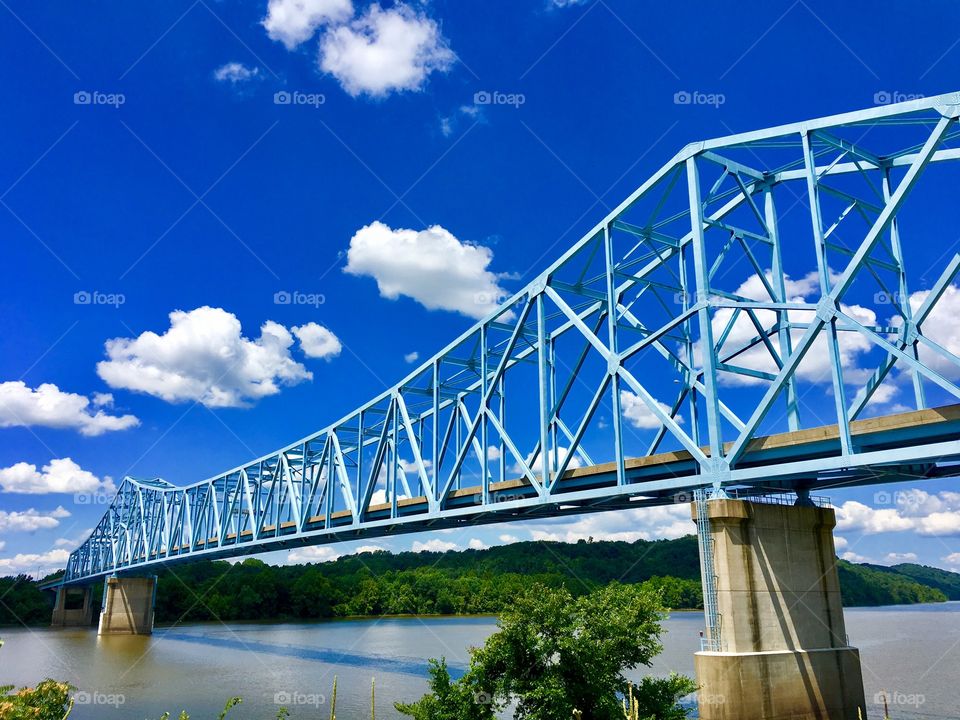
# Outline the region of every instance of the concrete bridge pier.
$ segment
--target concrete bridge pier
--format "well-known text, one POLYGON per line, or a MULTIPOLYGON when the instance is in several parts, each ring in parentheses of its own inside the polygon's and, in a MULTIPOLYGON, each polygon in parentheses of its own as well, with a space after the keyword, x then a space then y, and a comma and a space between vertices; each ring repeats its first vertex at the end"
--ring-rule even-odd
POLYGON ((857 720, 859 709, 866 715, 859 652, 849 644, 845 631, 833 537, 835 511, 801 500, 794 506, 716 498, 705 503, 707 519, 697 518, 697 504, 692 505, 695 522, 709 522, 708 537, 701 536, 701 544, 711 551, 714 578, 715 626, 712 631, 707 595, 708 583, 705 576, 705 606, 708 610, 708 636, 703 650, 695 655, 695 667, 699 690, 699 716, 703 720, 857 720))
POLYGON ((153 629, 156 586, 156 576, 146 577, 122 577, 112 576, 105 581, 103 607, 100 615, 98 635, 150 635, 153 629))
POLYGON ((92 599, 92 586, 74 587, 60 586, 56 588, 56 598, 52 616, 51 627, 91 627, 93 618, 92 599))

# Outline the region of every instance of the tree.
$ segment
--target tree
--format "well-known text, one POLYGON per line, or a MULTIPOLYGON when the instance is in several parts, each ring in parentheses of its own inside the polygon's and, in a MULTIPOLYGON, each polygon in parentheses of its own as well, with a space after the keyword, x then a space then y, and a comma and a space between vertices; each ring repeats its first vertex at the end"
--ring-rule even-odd
POLYGON ((417 720, 493 720, 495 716, 489 696, 476 688, 475 677, 469 675, 456 682, 451 680, 445 659, 438 660, 431 659, 429 671, 431 692, 425 695, 419 700, 411 704, 395 703, 396 710, 417 720))
MULTIPOLYGON (((482 648, 471 650, 470 670, 459 680, 452 683, 442 661, 431 668, 431 692, 412 705, 397 704, 398 710, 419 720, 445 720, 452 717, 489 718, 496 709, 513 702, 518 720, 554 720, 573 717, 576 710, 583 720, 623 720, 622 699, 629 687, 623 671, 649 664, 662 649, 660 638, 664 613, 659 596, 648 588, 613 584, 576 599, 564 588, 554 589, 538 584, 519 594, 498 621, 499 629, 482 648)), ((677 706, 678 699, 696 689, 689 679, 676 676, 666 680, 647 679, 633 691, 645 717, 669 720, 685 715, 677 706)))

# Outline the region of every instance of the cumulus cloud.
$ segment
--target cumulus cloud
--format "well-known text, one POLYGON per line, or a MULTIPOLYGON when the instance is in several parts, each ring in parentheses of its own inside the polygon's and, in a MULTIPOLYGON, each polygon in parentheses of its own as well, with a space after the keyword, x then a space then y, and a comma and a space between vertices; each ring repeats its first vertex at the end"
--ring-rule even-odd
POLYGON ((328 23, 338 23, 348 20, 354 12, 351 0, 270 0, 267 10, 267 15, 261 22, 271 39, 282 42, 290 51, 311 38, 319 27, 328 23))
POLYGON ((482 550, 488 547, 486 543, 481 540, 477 538, 471 538, 468 544, 468 548, 476 550, 482 550))
POLYGON ((332 561, 340 557, 340 553, 330 546, 310 546, 291 550, 288 554, 287 561, 292 564, 307 563, 315 563, 332 561))
POLYGON ((915 563, 918 559, 917 554, 911 552, 901 553, 891 552, 886 555, 884 561, 889 564, 910 563, 915 563))
POLYGON ((257 67, 250 68, 239 62, 228 62, 218 68, 214 72, 214 78, 219 82, 229 83, 235 85, 257 79, 261 70, 257 67))
POLYGON ((198 401, 208 407, 242 407, 258 399, 278 393, 281 387, 312 379, 312 374, 289 354, 294 341, 290 331, 278 323, 267 321, 261 326, 259 338, 249 339, 243 335, 240 322, 235 315, 222 309, 205 306, 188 312, 178 310, 170 313, 170 327, 160 335, 148 330, 135 338, 115 338, 105 343, 107 359, 98 363, 97 372, 110 386, 145 393, 170 402, 198 401))
POLYGON ((44 383, 34 389, 27 387, 23 381, 0 382, 0 427, 24 427, 37 426, 76 429, 84 436, 97 436, 107 432, 127 429, 139 425, 139 420, 133 415, 111 415, 101 409, 112 404, 112 394, 96 393, 93 401, 82 395, 61 391, 56 384, 44 383), (102 408, 94 411, 93 407, 102 408))
MULTIPOLYGON (((960 356, 960 327, 955 318, 960 317, 960 289, 955 285, 949 285, 921 326, 923 334, 956 356, 960 356)), ((927 366, 948 378, 955 380, 960 379, 960 368, 953 362, 921 344, 920 349, 920 359, 927 366)), ((910 299, 911 308, 916 312, 929 295, 929 291, 922 291, 911 294, 910 299)), ((905 368, 904 363, 898 363, 898 367, 905 368)), ((899 322, 899 318, 895 318, 895 322, 899 322)))
POLYGON ((417 351, 413 351, 404 355, 404 361, 409 364, 415 363, 419 358, 419 354, 417 351))
POLYGON ((101 481, 96 475, 82 468, 75 462, 70 457, 52 460, 40 470, 33 464, 21 462, 5 468, 0 468, 0 491, 10 493, 33 494, 64 493, 113 493, 116 489, 112 480, 108 477, 101 481))
POLYGON ((960 552, 955 552, 957 553, 952 553, 942 558, 945 563, 955 569, 960 568, 960 552))
MULTIPOLYGON (((655 429, 660 427, 660 421, 643 399, 639 396, 629 391, 621 390, 620 395, 621 408, 623 415, 632 426, 641 429, 655 429)), ((669 416, 671 408, 665 404, 657 401, 657 405, 663 412, 669 416)), ((679 415, 674 418, 679 423, 683 423, 683 418, 679 415)))
MULTIPOLYGON (((861 357, 873 348, 873 344, 861 334, 844 332, 839 334, 840 359, 845 371, 844 381, 859 384, 866 380, 870 372, 859 367, 861 357)), ((821 332, 795 371, 799 379, 815 383, 830 383, 832 369, 826 335, 821 332)), ((778 369, 764 344, 759 344, 735 357, 731 363, 745 368, 776 374, 778 369)), ((806 302, 819 291, 818 275, 814 272, 798 279, 786 278, 786 293, 790 302, 806 302)), ((727 351, 734 350, 756 337, 757 331, 747 314, 741 312, 722 348, 727 351)), ((768 302, 772 300, 760 278, 754 274, 740 285, 733 293, 758 302, 768 302)), ((867 326, 876 325, 877 317, 873 310, 859 306, 841 304, 841 310, 855 320, 867 326)), ((725 330, 734 312, 731 308, 720 308, 714 315, 712 325, 715 337, 719 337, 725 330)), ((722 383, 730 385, 752 385, 765 383, 763 379, 724 372, 718 377, 722 383)), ((769 328, 777 321, 774 311, 759 310, 754 313, 762 327, 769 328)), ((788 312, 791 322, 801 324, 810 322, 814 317, 811 311, 796 310, 788 312)), ((790 334, 795 347, 805 330, 797 329, 790 334)), ((895 387, 884 391, 878 399, 891 400, 895 392, 895 387)))
POLYGON ((875 509, 856 501, 848 501, 836 508, 837 524, 837 529, 841 531, 855 530, 868 534, 872 534, 908 530, 914 527, 913 522, 909 519, 904 517, 894 508, 875 509))
POLYGON ((24 574, 32 574, 38 571, 40 576, 45 575, 54 570, 64 568, 69 557, 69 552, 64 549, 54 549, 44 553, 19 553, 10 558, 0 558, 0 574, 8 575, 24 573, 24 574))
POLYGON ((520 541, 518 537, 510 534, 502 534, 497 537, 499 541, 504 544, 510 544, 515 543, 520 541))
POLYGON ((342 349, 341 342, 334 333, 327 328, 314 322, 310 322, 304 325, 291 328, 292 332, 299 339, 301 349, 307 357, 314 358, 330 359, 339 355, 342 349))
POLYGON ((367 276, 375 279, 382 297, 394 300, 402 295, 412 298, 428 309, 439 309, 458 312, 473 318, 482 318, 498 305, 505 292, 498 284, 499 277, 488 269, 494 255, 489 248, 460 241, 443 227, 436 225, 421 231, 406 229, 392 229, 383 223, 376 221, 359 230, 351 239, 344 271, 355 276, 367 276))
POLYGON ((42 513, 32 508, 22 511, 6 511, 0 510, 0 532, 31 532, 54 528, 60 524, 60 520, 70 516, 69 511, 59 505, 55 510, 48 513, 42 513))
POLYGON ((442 552, 450 550, 454 550, 458 548, 457 544, 452 542, 445 541, 435 538, 425 541, 414 541, 411 548, 413 552, 442 552))
POLYGON ((870 562, 870 558, 856 553, 852 551, 848 551, 843 553, 840 557, 844 560, 855 563, 866 563, 870 562))
POLYGON ((446 71, 453 64, 455 56, 448 46, 435 21, 403 4, 397 4, 387 10, 374 3, 365 13, 348 24, 330 27, 320 40, 319 67, 325 72, 336 78, 347 93, 355 97, 364 94, 374 97, 383 97, 395 91, 415 91, 421 89, 432 71, 446 71))
POLYGON ((673 539, 694 533, 695 527, 691 519, 689 506, 684 504, 585 515, 571 521, 565 520, 530 526, 531 539, 573 542, 583 539, 607 540, 631 542, 638 540, 673 539))
POLYGON ((917 488, 892 495, 894 507, 876 509, 855 501, 847 501, 836 509, 838 531, 854 530, 869 534, 912 530, 922 536, 960 536, 960 493, 946 491, 933 495, 917 488))

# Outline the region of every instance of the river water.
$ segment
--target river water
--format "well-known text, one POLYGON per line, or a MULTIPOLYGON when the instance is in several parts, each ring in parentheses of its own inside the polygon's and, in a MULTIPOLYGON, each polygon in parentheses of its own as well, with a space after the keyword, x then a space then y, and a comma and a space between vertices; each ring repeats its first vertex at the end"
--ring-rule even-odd
MULTIPOLYGON (((215 720, 228 697, 243 696, 243 703, 228 714, 228 720, 265 720, 275 717, 280 706, 287 706, 293 718, 329 718, 332 681, 338 677, 336 714, 339 720, 370 719, 371 685, 375 678, 376 719, 404 718, 393 709, 393 700, 414 700, 426 690, 427 658, 445 656, 451 668, 466 668, 469 646, 480 645, 495 628, 494 617, 433 617, 335 621, 309 624, 198 624, 159 628, 149 637, 97 637, 95 629, 0 629, 5 644, 0 651, 0 684, 34 684, 45 676, 68 681, 77 688, 78 702, 70 718, 77 720, 142 720, 186 709, 194 720, 215 720)), ((880 691, 887 691, 891 718, 960 718, 960 602, 941 604, 846 610, 846 624, 851 643, 860 648, 870 719, 883 717, 876 700, 880 691)), ((699 632, 703 625, 702 613, 675 613, 665 622, 664 653, 656 659, 653 673, 693 673, 693 654, 699 647, 699 632)))

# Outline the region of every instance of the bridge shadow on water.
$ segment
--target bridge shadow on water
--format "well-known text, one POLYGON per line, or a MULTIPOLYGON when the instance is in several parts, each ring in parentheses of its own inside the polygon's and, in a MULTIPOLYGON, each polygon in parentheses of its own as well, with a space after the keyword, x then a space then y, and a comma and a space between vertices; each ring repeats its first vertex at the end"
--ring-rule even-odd
MULTIPOLYGON (((417 676, 426 679, 429 668, 429 664, 421 658, 388 656, 350 652, 329 648, 308 647, 260 642, 254 640, 220 637, 173 631, 165 634, 162 639, 227 649, 244 650, 330 664, 373 669, 379 671, 417 676)), ((460 665, 447 663, 452 679, 460 678, 467 669, 460 665)))

